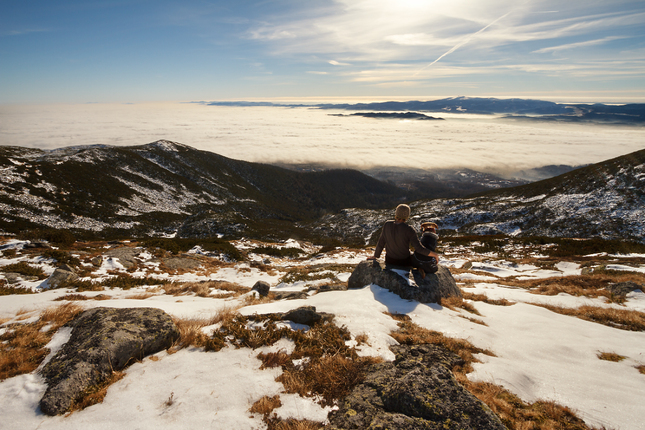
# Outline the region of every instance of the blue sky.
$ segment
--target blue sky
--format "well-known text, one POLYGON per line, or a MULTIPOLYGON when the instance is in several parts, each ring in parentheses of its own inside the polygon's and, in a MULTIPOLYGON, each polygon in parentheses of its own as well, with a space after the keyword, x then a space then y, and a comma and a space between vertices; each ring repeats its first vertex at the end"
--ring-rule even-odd
POLYGON ((645 1, 613 0, 488 0, 237 0, 233 1, 101 0, 0 0, 0 103, 115 102, 205 100, 256 100, 269 98, 334 97, 390 99, 435 98, 462 95, 610 101, 645 101, 645 1))

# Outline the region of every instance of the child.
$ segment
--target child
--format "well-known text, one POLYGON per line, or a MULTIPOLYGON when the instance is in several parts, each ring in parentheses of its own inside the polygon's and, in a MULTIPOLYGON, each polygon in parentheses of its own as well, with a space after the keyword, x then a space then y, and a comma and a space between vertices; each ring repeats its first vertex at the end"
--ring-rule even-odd
MULTIPOLYGON (((423 232, 420 241, 423 246, 435 253, 437 244, 439 237, 436 233, 437 224, 432 222, 425 222, 420 225, 423 232)), ((438 269, 438 263, 436 258, 428 256, 415 252, 413 255, 413 260, 415 264, 419 269, 423 278, 425 278, 425 273, 435 273, 438 269)))

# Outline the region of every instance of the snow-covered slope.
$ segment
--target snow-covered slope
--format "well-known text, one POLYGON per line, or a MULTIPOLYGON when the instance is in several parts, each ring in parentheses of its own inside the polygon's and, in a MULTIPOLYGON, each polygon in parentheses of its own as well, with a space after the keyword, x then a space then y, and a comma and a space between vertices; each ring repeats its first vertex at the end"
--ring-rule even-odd
MULTIPOLYGON (((423 221, 436 221, 442 229, 451 229, 463 234, 499 234, 529 236, 574 237, 598 237, 645 242, 645 150, 637 152, 583 168, 549 179, 518 187, 492 191, 475 197, 459 199, 440 199, 412 202, 412 221, 418 225, 423 221)), ((348 209, 336 214, 325 216, 314 228, 326 234, 360 238, 369 242, 385 220, 392 218, 392 210, 371 211, 359 209, 348 209)))
MULTIPOLYGON (((583 264, 611 263, 636 273, 645 271, 643 255, 589 256, 577 261, 558 262, 549 270, 517 260, 473 253, 470 248, 447 250, 441 262, 452 269, 463 291, 511 301, 513 306, 500 306, 478 301, 470 302, 481 314, 475 317, 486 325, 465 318, 474 315, 462 310, 404 300, 374 284, 350 291, 309 292, 306 299, 282 300, 249 305, 249 295, 222 297, 222 291, 213 290, 206 296, 165 294, 154 281, 228 281, 249 288, 260 279, 272 285, 273 291, 306 291, 320 284, 347 280, 351 267, 371 254, 371 250, 338 249, 321 255, 312 245, 293 242, 266 245, 244 240, 233 244, 248 255, 248 262, 225 263, 214 257, 192 253, 203 263, 199 269, 183 273, 166 272, 145 249, 139 249, 136 271, 127 271, 117 259, 108 257, 109 248, 134 244, 102 245, 103 265, 91 269, 91 276, 96 280, 128 273, 136 277, 151 276, 150 284, 128 290, 116 288, 76 293, 89 298, 102 294, 104 300, 74 301, 84 307, 157 307, 178 318, 208 318, 225 308, 239 308, 238 312, 245 315, 285 312, 303 305, 315 306, 318 311, 334 313, 336 325, 345 325, 351 334, 353 345, 359 335, 368 339, 357 347, 361 355, 394 359, 388 347, 396 343, 389 333, 397 328, 397 323, 389 314, 406 314, 418 325, 452 337, 466 339, 479 348, 490 349, 496 356, 480 355, 470 379, 500 384, 526 401, 551 400, 569 407, 589 424, 617 430, 645 430, 642 418, 642 394, 645 390, 645 376, 634 367, 645 364, 645 333, 621 330, 550 311, 534 304, 539 303, 575 308, 585 305, 645 312, 645 296, 640 289, 629 294, 624 305, 607 303, 604 299, 568 295, 545 296, 507 284, 507 278, 545 279, 579 275, 583 264), (267 258, 250 251, 260 245, 299 247, 313 254, 296 259, 267 258), (283 276, 297 267, 319 275, 308 280, 289 280, 283 276), (599 352, 612 352, 627 358, 617 363, 598 359, 599 352), (463 269, 465 261, 474 262, 470 270, 463 269), (215 269, 203 270, 215 262, 215 269)), ((279 396, 282 406, 274 411, 281 417, 324 422, 331 408, 319 405, 314 398, 288 394, 276 379, 282 372, 281 368, 261 369, 260 352, 292 351, 293 345, 284 338, 272 346, 255 349, 227 347, 217 352, 207 352, 200 348, 187 348, 173 354, 161 352, 129 367, 124 378, 110 387, 104 402, 67 416, 47 417, 38 411, 38 402, 46 387, 37 372, 15 376, 0 382, 0 429, 113 429, 130 428, 149 429, 202 428, 231 429, 266 429, 260 414, 249 413, 249 408, 263 396, 279 396)), ((42 291, 42 281, 20 281, 17 285, 36 289, 37 294, 5 295, 0 301, 0 335, 13 329, 11 325, 33 322, 43 309, 69 302, 69 289, 42 291)), ((51 273, 55 262, 25 249, 26 242, 13 240, 1 242, 0 267, 23 261, 51 273), (16 253, 10 258, 3 254, 12 248, 16 253)), ((70 334, 62 329, 49 345, 55 352, 70 334)), ((84 260, 89 256, 76 254, 84 260)))

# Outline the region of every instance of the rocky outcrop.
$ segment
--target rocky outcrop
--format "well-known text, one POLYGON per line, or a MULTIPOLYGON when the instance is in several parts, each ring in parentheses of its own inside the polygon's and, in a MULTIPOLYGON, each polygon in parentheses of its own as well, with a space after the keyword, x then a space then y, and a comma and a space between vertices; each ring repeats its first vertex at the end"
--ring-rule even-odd
POLYGON ((423 279, 418 271, 406 269, 398 266, 394 267, 387 266, 375 260, 370 260, 359 263, 348 280, 348 288, 361 288, 367 285, 374 284, 387 289, 405 299, 414 300, 425 303, 439 303, 441 299, 456 296, 461 297, 461 292, 450 272, 446 267, 440 265, 437 272, 433 274, 428 274, 423 279))
POLYGON ((329 424, 326 428, 330 430, 373 429, 406 429, 494 430, 506 428, 498 417, 484 404, 457 382, 450 368, 464 363, 458 356, 437 345, 402 345, 391 347, 396 356, 395 361, 376 364, 369 368, 364 382, 358 385, 340 404, 339 409, 329 414, 329 424))
POLYGON ((150 308, 128 308, 124 309, 104 308, 96 308, 84 312, 76 319, 69 324, 72 328, 71 338, 58 353, 40 371, 49 386, 40 402, 41 411, 48 415, 64 414, 83 391, 103 381, 115 370, 121 370, 133 361, 170 347, 179 336, 179 332, 169 315, 160 309, 150 308))
POLYGON ((136 266, 136 256, 141 253, 141 249, 134 248, 128 247, 120 247, 118 248, 109 249, 104 255, 108 257, 118 259, 119 263, 127 269, 136 266))

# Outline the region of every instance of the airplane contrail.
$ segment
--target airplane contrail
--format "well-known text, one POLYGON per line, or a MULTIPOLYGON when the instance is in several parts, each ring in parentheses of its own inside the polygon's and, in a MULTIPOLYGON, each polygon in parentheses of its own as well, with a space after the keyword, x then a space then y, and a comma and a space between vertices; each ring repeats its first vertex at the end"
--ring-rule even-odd
POLYGON ((431 63, 420 69, 412 76, 415 76, 424 70, 433 65, 439 61, 446 56, 452 53, 462 46, 469 42, 473 37, 481 33, 500 20, 507 16, 512 12, 508 12, 487 25, 478 31, 470 35, 464 40, 453 47, 445 53, 443 54, 431 63))

